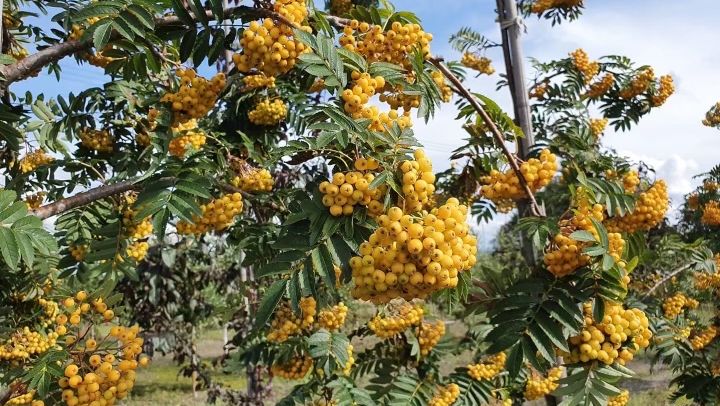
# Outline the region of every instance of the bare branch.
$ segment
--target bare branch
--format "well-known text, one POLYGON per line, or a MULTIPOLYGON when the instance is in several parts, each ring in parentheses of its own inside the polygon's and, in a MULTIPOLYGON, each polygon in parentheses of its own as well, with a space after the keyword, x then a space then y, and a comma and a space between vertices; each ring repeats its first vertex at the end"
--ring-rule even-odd
POLYGON ((689 269, 693 265, 685 265, 675 270, 666 276, 658 282, 649 290, 643 295, 642 299, 646 299, 656 290, 665 283, 671 279, 678 274, 685 271, 689 269))
POLYGON ((97 200, 123 193, 132 190, 140 186, 133 180, 129 180, 113 184, 100 186, 78 194, 40 207, 31 211, 30 213, 42 219, 45 219, 72 209, 89 204, 97 200))

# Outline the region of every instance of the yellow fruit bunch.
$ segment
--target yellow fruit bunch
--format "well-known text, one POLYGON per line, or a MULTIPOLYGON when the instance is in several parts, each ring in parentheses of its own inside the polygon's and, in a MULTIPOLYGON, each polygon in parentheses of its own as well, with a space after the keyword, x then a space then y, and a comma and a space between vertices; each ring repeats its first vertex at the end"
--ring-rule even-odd
POLYGON ((446 386, 440 387, 434 397, 429 401, 428 406, 449 406, 453 404, 457 399, 460 393, 460 389, 458 385, 453 383, 451 383, 446 386))
POLYGON ((532 4, 531 9, 531 13, 541 14, 546 11, 550 9, 567 9, 576 6, 580 6, 583 4, 583 0, 537 0, 532 4))
POLYGON ((133 204, 135 203, 137 198, 135 194, 127 194, 125 198, 124 206, 121 211, 123 216, 122 223, 125 230, 124 234, 129 238, 137 240, 146 238, 152 234, 153 228, 151 217, 148 217, 139 222, 136 221, 137 210, 133 209, 133 204))
POLYGON ((608 400, 608 402, 607 406, 625 406, 629 402, 630 396, 629 391, 627 390, 623 390, 618 396, 612 397, 608 400))
POLYGON ((102 153, 111 153, 114 149, 114 142, 113 138, 108 130, 97 130, 89 128, 85 128, 80 130, 78 135, 81 141, 81 145, 87 149, 96 151, 102 153))
POLYGON ((562 376, 564 368, 562 367, 556 367, 549 370, 547 378, 533 370, 531 375, 526 383, 524 393, 525 399, 530 401, 542 398, 555 390, 559 385, 558 381, 562 376))
POLYGON ((431 77, 437 86, 440 92, 442 101, 444 102, 448 102, 451 100, 453 92, 452 88, 449 86, 444 75, 439 71, 431 71, 431 77))
POLYGON ((288 380, 298 380, 304 378, 314 365, 314 362, 312 358, 308 356, 299 356, 286 363, 274 363, 271 367, 271 375, 281 377, 288 380))
POLYGON ((490 380, 492 379, 501 373, 505 366, 506 358, 507 358, 505 352, 501 352, 485 358, 482 362, 475 364, 471 364, 467 366, 468 370, 468 375, 474 379, 479 380, 490 380))
POLYGON ((84 56, 87 61, 91 65, 98 67, 103 68, 107 67, 110 63, 116 60, 116 58, 105 56, 104 52, 108 51, 113 49, 112 46, 106 46, 104 49, 95 53, 89 53, 84 56))
POLYGON ((670 297, 665 299, 662 306, 665 317, 669 319, 673 319, 682 313, 685 308, 690 309, 696 309, 700 303, 698 301, 692 298, 687 297, 682 293, 677 293, 670 297))
POLYGON ((193 215, 192 222, 188 222, 184 220, 179 221, 176 226, 179 234, 186 235, 200 235, 210 231, 223 231, 234 223, 236 216, 242 211, 243 205, 242 196, 239 192, 227 195, 224 195, 205 204, 200 206, 202 216, 193 215))
POLYGON ((542 100, 544 99, 546 94, 549 87, 549 83, 538 83, 530 89, 528 96, 535 99, 542 100))
POLYGON ((496 71, 492 66, 492 61, 488 58, 483 56, 479 56, 473 53, 465 52, 462 57, 461 64, 469 68, 477 71, 482 74, 491 75, 496 71))
POLYGON ((264 99, 256 104, 253 110, 249 111, 248 116, 249 119, 253 124, 263 126, 273 126, 278 124, 286 118, 288 111, 286 104, 280 99, 274 99, 272 102, 268 99, 264 99))
POLYGON ((371 77, 369 73, 361 73, 357 71, 352 71, 351 76, 352 81, 349 85, 349 88, 344 90, 341 95, 343 102, 344 110, 354 118, 357 119, 362 117, 362 112, 365 106, 374 95, 381 92, 385 86, 385 79, 381 76, 371 77))
POLYGON ((597 360, 608 365, 616 362, 622 365, 633 359, 634 354, 641 349, 645 348, 649 345, 652 334, 648 327, 648 319, 643 311, 636 308, 625 310, 621 304, 606 302, 604 316, 601 321, 594 320, 592 316, 592 306, 588 303, 584 304, 585 321, 583 329, 578 335, 571 337, 569 341, 571 352, 558 351, 560 355, 565 357, 571 363, 597 360))
POLYGON ((712 325, 707 328, 696 333, 690 338, 690 342, 693 349, 697 351, 701 350, 713 341, 717 336, 720 331, 716 326, 712 325))
POLYGON ((352 366, 354 365, 355 361, 354 355, 353 353, 354 347, 350 344, 349 343, 347 347, 348 359, 343 367, 343 372, 342 370, 343 375, 348 376, 351 374, 352 370, 352 366))
POLYGON ((432 163, 421 148, 414 151, 414 159, 403 161, 400 165, 400 169, 402 173, 402 181, 401 185, 403 194, 401 199, 398 203, 403 207, 406 212, 410 213, 419 211, 428 206, 435 191, 435 177, 432 167, 432 163))
POLYGON ((623 185, 624 190, 628 193, 635 193, 641 182, 639 175, 637 171, 632 170, 625 173, 622 179, 623 185))
POLYGON ((54 158, 48 154, 42 149, 37 149, 27 154, 19 161, 18 165, 22 173, 28 173, 34 171, 41 166, 47 165, 53 162, 54 158))
POLYGON ((262 73, 254 75, 248 75, 243 78, 243 82, 247 90, 262 88, 273 88, 276 86, 275 81, 275 77, 271 76, 269 77, 262 73))
POLYGON ((321 310, 318 314, 318 327, 323 328, 329 331, 337 331, 344 325, 348 311, 348 307, 341 302, 340 303, 329 308, 321 310))
POLYGON ((425 58, 430 57, 430 43, 433 39, 432 34, 424 32, 419 24, 403 24, 397 21, 392 23, 390 30, 384 33, 382 25, 371 25, 365 22, 360 23, 356 20, 351 20, 349 25, 345 26, 339 41, 344 48, 362 55, 369 63, 376 62, 388 62, 400 65, 408 70, 412 70, 412 65, 409 57, 414 50, 420 50, 425 58))
POLYGON ((418 108, 421 100, 420 96, 402 93, 402 87, 399 86, 394 89, 397 93, 385 93, 380 95, 379 99, 380 101, 388 104, 392 110, 398 110, 402 108, 404 113, 408 113, 414 108, 418 108))
POLYGON ((126 397, 134 386, 137 366, 148 366, 149 359, 142 354, 143 339, 138 336, 139 326, 127 327, 111 324, 107 333, 98 334, 92 327, 96 321, 96 313, 105 322, 109 322, 115 318, 114 311, 105 304, 101 297, 91 301, 83 290, 63 300, 64 312, 56 317, 57 333, 65 336, 66 345, 75 351, 70 352, 71 359, 64 369, 64 377, 59 380, 59 386, 63 389, 62 398, 67 406, 101 404, 112 404, 126 397))
POLYGON ((377 336, 384 339, 396 336, 413 326, 419 326, 422 321, 424 313, 422 306, 404 301, 400 303, 392 302, 386 311, 390 312, 385 316, 377 315, 368 322, 368 328, 377 336))
POLYGON ((720 254, 716 254, 714 258, 715 262, 716 270, 714 273, 710 273, 698 272, 694 274, 695 287, 699 290, 717 289, 720 288, 720 254))
POLYGON ((131 258, 137 262, 142 261, 147 255, 150 246, 148 242, 144 241, 137 241, 128 245, 126 249, 126 255, 131 258))
POLYGON ((694 192, 687 196, 687 206, 689 210, 696 210, 699 208, 700 204, 700 197, 698 193, 694 192))
POLYGON ((606 118, 595 119, 591 118, 589 121, 590 132, 595 138, 599 138, 605 130, 609 120, 606 118))
POLYGON ((706 114, 705 118, 702 121, 703 125, 709 127, 716 127, 720 126, 720 102, 717 102, 706 114))
POLYGON ((174 114, 174 123, 178 124, 186 122, 194 118, 196 119, 204 117, 215 105, 218 97, 220 93, 226 85, 226 78, 224 73, 219 73, 210 80, 197 75, 196 71, 192 69, 177 69, 176 74, 180 79, 180 85, 177 92, 167 92, 160 100, 165 103, 169 103, 174 114))
POLYGON ((355 285, 352 291, 353 297, 378 303, 386 303, 395 298, 401 297, 407 300, 426 297, 436 291, 457 286, 459 273, 470 269, 476 260, 476 239, 469 231, 469 227, 466 222, 467 208, 454 198, 449 198, 446 204, 414 217, 397 207, 389 208, 388 214, 377 217, 379 226, 368 240, 360 244, 360 255, 350 259, 353 279, 355 285))
POLYGON ((42 204, 44 200, 46 193, 44 192, 40 192, 26 196, 24 200, 27 206, 28 210, 36 209, 40 207, 42 204))
POLYGON ((436 320, 435 323, 431 322, 422 321, 420 325, 416 329, 416 334, 419 343, 421 356, 426 356, 437 344, 444 335, 446 331, 445 323, 441 320, 436 320))
POLYGON ((598 73, 600 67, 598 61, 590 61, 589 57, 586 52, 582 49, 578 49, 570 53, 573 65, 583 76, 584 83, 589 83, 598 73))
POLYGON ((603 77, 590 85, 588 91, 583 96, 590 99, 596 99, 601 97, 607 93, 611 89, 615 82, 615 76, 611 73, 606 73, 603 77))
POLYGON ((235 176, 231 182, 232 185, 250 193, 261 192, 267 192, 272 191, 274 184, 274 179, 267 169, 253 168, 241 176, 235 176))
POLYGON ((619 94, 621 98, 628 100, 646 92, 655 80, 655 75, 652 67, 648 67, 632 78, 626 86, 622 88, 619 94))
POLYGON ((377 132, 385 132, 386 128, 390 128, 396 123, 400 129, 404 129, 412 127, 412 121, 408 113, 400 115, 397 110, 391 110, 387 112, 380 112, 377 106, 370 106, 362 110, 362 118, 370 120, 370 123, 368 127, 369 130, 377 132))
POLYGON ((311 328, 315 322, 315 316, 317 311, 316 302, 313 297, 305 297, 300 299, 299 306, 301 311, 301 315, 296 315, 292 310, 289 303, 283 302, 277 310, 271 323, 271 327, 266 337, 269 342, 282 343, 289 338, 311 328))
POLYGON ((86 254, 89 247, 87 244, 77 245, 73 245, 75 244, 69 246, 69 251, 71 255, 75 260, 79 262, 83 260, 86 254))
POLYGON ((27 326, 16 331, 3 341, 0 347, 0 361, 5 361, 9 362, 13 365, 20 365, 26 360, 36 355, 42 354, 54 347, 59 336, 57 332, 53 331, 46 333, 32 330, 27 326))
POLYGON ((720 225, 720 201, 710 201, 703 207, 703 211, 701 219, 702 223, 709 226, 716 226, 720 225))
POLYGON ((374 217, 382 213, 384 208, 383 201, 386 192, 385 187, 371 189, 369 186, 376 176, 370 172, 379 169, 379 163, 373 158, 361 158, 356 159, 354 166, 357 171, 335 173, 330 182, 324 181, 319 185, 319 189, 323 196, 322 201, 324 206, 328 207, 330 212, 333 216, 352 215, 355 206, 360 205, 368 207, 369 214, 374 217))
POLYGON ((196 119, 191 119, 173 127, 172 130, 174 137, 170 142, 168 148, 170 155, 180 158, 184 157, 187 151, 191 150, 198 151, 206 144, 206 134, 200 129, 198 127, 196 119))
POLYGON ((634 210, 622 216, 614 216, 605 221, 605 226, 609 232, 620 232, 633 233, 637 231, 646 231, 651 229, 661 223, 669 206, 669 198, 666 183, 662 180, 658 180, 649 188, 638 196, 634 210))
POLYGON ((10 398, 4 405, 11 406, 44 406, 45 404, 43 400, 34 400, 35 390, 31 390, 19 395, 17 392, 13 393, 10 398))
POLYGON ((68 41, 79 40, 81 39, 85 32, 85 28, 90 26, 94 24, 99 21, 100 21, 101 17, 92 17, 85 20, 84 24, 80 24, 76 23, 71 25, 70 30, 67 37, 68 41))
POLYGON ((654 107, 658 107, 664 104, 670 96, 674 93, 675 89, 673 80, 672 76, 668 75, 662 75, 659 80, 659 84, 656 91, 651 98, 651 105, 654 107))
MULTIPOLYGON (((277 23, 271 18, 266 18, 260 22, 253 20, 244 31, 240 42, 242 53, 233 55, 233 61, 240 72, 249 72, 254 69, 268 76, 278 76, 287 72, 295 66, 298 56, 310 50, 302 42, 294 38, 293 27, 281 22, 277 23)), ((273 7, 275 12, 281 15, 294 25, 307 32, 312 29, 308 26, 301 26, 308 16, 307 6, 304 0, 276 0, 273 7)))
MULTIPOLYGON (((523 199, 527 197, 520 183, 520 181, 512 169, 509 169, 504 172, 500 172, 496 170, 492 170, 488 176, 481 177, 480 180, 483 184, 481 188, 481 192, 484 197, 498 203, 503 201, 523 199)), ((557 171, 558 167, 556 160, 556 156, 546 149, 541 151, 539 158, 532 158, 527 161, 520 164, 520 170, 530 189, 533 193, 549 184, 557 171)))

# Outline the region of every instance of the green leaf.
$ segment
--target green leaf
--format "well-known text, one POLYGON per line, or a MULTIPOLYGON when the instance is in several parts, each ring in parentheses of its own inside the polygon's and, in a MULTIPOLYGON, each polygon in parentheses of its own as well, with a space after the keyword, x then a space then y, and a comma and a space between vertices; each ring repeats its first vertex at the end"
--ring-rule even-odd
POLYGON ((194 29, 190 29, 183 36, 181 40, 180 47, 180 60, 184 61, 188 60, 192 53, 196 41, 197 33, 194 29))
POLYGON ((11 230, 5 227, 0 227, 0 252, 5 262, 11 270, 16 270, 20 259, 20 252, 15 235, 11 230))
POLYGON ((256 271, 255 276, 258 278, 274 275, 288 273, 291 269, 291 264, 287 262, 272 262, 268 264, 261 267, 256 271))
POLYGON ((331 256, 326 245, 321 245, 313 250, 311 253, 311 259, 314 271, 323 278, 328 289, 333 292, 335 291, 335 279, 334 268, 331 256))
POLYGON ((188 0, 188 4, 193 12, 193 15, 201 22, 203 26, 208 27, 209 21, 202 3, 200 0, 188 0))
POLYGON ((112 21, 106 20, 101 24, 97 26, 93 33, 93 43, 96 50, 102 50, 107 44, 110 38, 112 31, 112 21))
POLYGON ((256 315, 254 325, 254 330, 260 330, 269 320, 276 307, 282 298, 284 292, 288 281, 285 279, 275 281, 265 293, 259 306, 256 315))
POLYGON ((597 241, 593 235, 589 232, 584 230, 580 230, 574 232, 570 234, 570 238, 576 241, 583 242, 595 242, 597 241))
POLYGON ((150 30, 154 29, 155 23, 153 15, 140 5, 135 4, 131 4, 127 6, 127 10, 133 13, 142 24, 150 30))
MULTIPOLYGON (((194 28, 195 25, 195 21, 183 6, 182 0, 171 0, 173 9, 175 13, 184 23, 184 24, 194 28)), ((196 32, 193 28, 191 31, 196 32)))

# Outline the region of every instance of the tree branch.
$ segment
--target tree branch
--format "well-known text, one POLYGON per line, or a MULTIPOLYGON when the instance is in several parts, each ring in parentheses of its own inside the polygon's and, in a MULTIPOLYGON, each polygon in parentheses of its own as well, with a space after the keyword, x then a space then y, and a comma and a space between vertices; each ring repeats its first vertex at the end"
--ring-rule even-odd
POLYGON ((522 173, 515 157, 508 149, 503 135, 479 102, 471 92, 465 88, 458 78, 443 64, 441 59, 437 58, 431 58, 430 61, 457 89, 460 93, 470 104, 488 126, 496 142, 506 157, 512 169, 518 178, 521 185, 530 202, 530 208, 533 215, 539 217, 543 217, 542 211, 537 202, 534 195, 522 173))
POLYGON ((67 198, 62 199, 57 201, 30 211, 30 213, 42 219, 45 219, 72 209, 89 204, 97 200, 105 198, 132 190, 140 186, 133 180, 128 180, 110 185, 105 185, 97 187, 67 198))
POLYGON ((648 297, 656 290, 665 283, 673 277, 680 273, 689 269, 693 265, 689 264, 681 267, 675 270, 666 276, 657 283, 647 292, 643 295, 642 299, 646 299, 648 297))

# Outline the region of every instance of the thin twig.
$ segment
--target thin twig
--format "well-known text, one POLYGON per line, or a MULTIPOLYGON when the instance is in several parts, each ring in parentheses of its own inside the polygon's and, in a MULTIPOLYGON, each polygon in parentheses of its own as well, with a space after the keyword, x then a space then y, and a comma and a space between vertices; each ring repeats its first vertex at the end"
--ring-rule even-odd
POLYGON ((518 178, 521 185, 530 202, 530 208, 533 215, 539 217, 543 217, 542 211, 537 202, 534 195, 521 171, 515 156, 510 152, 505 143, 504 137, 483 107, 472 93, 466 89, 457 77, 443 64, 441 59, 437 58, 431 58, 430 61, 457 89, 460 93, 470 104, 481 117, 489 128, 496 142, 506 157, 512 169, 518 178))
POLYGON ((657 283, 647 292, 643 295, 642 299, 646 299, 656 290, 662 285, 675 276, 680 273, 689 269, 693 265, 689 264, 677 269, 666 276, 657 283))

